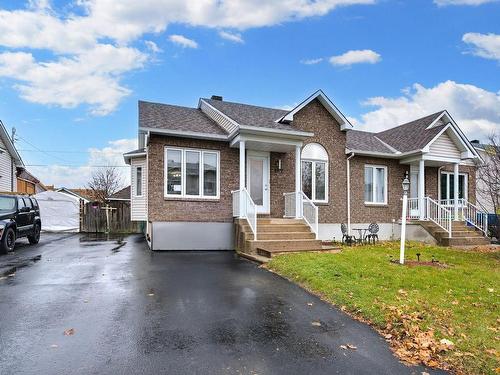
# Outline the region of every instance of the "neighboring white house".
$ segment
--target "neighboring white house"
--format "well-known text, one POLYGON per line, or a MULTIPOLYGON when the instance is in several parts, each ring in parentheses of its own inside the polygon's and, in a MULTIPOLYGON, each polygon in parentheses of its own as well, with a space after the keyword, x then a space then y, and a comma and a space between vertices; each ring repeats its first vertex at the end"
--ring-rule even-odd
MULTIPOLYGON (((491 196, 484 194, 484 183, 479 177, 479 172, 476 176, 476 198, 477 202, 481 208, 491 214, 495 213, 494 211, 494 207, 491 196)), ((487 164, 492 156, 486 151, 489 145, 480 143, 480 142, 475 140, 471 142, 482 158, 487 164)))
POLYGON ((24 168, 24 164, 2 122, 0 120, 0 192, 13 192, 17 191, 17 178, 16 173, 18 167, 24 168))

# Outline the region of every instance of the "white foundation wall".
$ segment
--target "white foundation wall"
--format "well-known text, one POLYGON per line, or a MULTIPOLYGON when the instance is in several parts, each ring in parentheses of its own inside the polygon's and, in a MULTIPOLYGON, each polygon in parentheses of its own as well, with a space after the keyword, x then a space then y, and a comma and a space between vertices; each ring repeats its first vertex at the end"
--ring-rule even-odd
MULTIPOLYGON (((419 224, 409 222, 406 227, 406 239, 408 240, 419 241, 431 244, 436 244, 436 240, 419 224)), ((379 240, 399 240, 401 236, 401 225, 398 221, 393 223, 378 223, 379 227, 379 233, 378 231, 379 240)), ((339 242, 342 240, 341 224, 328 224, 319 224, 319 239, 329 241, 334 239, 339 242)), ((351 223, 351 234, 359 238, 359 232, 352 228, 367 228, 371 223, 351 223)))
POLYGON ((234 223, 204 222, 152 222, 150 225, 150 246, 152 250, 234 250, 234 223))

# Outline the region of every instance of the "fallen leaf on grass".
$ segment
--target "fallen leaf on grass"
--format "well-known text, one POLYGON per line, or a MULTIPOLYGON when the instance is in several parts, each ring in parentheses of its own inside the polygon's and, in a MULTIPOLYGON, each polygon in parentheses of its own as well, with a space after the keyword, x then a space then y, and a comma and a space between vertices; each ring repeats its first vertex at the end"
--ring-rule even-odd
POLYGON ((493 349, 489 349, 484 351, 489 354, 494 356, 498 356, 498 354, 497 350, 493 349))
POLYGON ((66 336, 69 336, 74 335, 75 331, 73 328, 69 328, 71 329, 67 329, 64 331, 64 335, 66 336))
POLYGON ((444 338, 440 340, 440 344, 444 346, 445 346, 446 349, 452 349, 454 347, 454 343, 451 341, 447 339, 444 339, 444 338))
POLYGON ((493 293, 494 291, 494 289, 492 288, 487 288, 488 292, 493 293))
POLYGON ((454 300, 453 302, 452 300, 452 305, 457 305, 460 303, 456 300, 454 300))

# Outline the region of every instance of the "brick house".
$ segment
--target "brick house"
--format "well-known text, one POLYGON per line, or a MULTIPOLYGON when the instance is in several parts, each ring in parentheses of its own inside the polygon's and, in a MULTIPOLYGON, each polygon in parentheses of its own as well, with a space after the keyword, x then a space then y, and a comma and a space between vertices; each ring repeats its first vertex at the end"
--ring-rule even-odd
POLYGON ((319 240, 342 239, 340 223, 345 223, 348 231, 357 236, 358 230, 373 222, 379 223, 379 239, 398 239, 400 231, 402 180, 407 172, 410 180, 408 217, 411 221, 406 232, 410 238, 433 242, 436 234, 422 223, 429 222, 448 239, 452 237, 451 221, 468 221, 481 230, 483 224, 474 210, 475 194, 475 165, 482 159, 447 111, 442 111, 379 133, 358 131, 320 89, 290 111, 229 102, 218 96, 207 99, 201 98, 197 108, 192 108, 139 101, 139 149, 124 154, 125 161, 131 165, 131 192, 132 220, 146 222, 147 236, 150 247, 155 250, 212 249, 246 249, 271 248, 285 244, 289 248, 315 248, 319 240))

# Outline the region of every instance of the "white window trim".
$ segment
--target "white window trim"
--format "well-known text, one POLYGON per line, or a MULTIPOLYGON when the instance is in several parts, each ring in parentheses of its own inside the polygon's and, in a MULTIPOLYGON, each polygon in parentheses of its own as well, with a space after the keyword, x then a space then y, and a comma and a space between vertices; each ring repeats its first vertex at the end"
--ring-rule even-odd
MULTIPOLYGON (((439 201, 443 200, 441 196, 441 175, 447 175, 447 185, 446 190, 447 188, 446 195, 449 197, 445 199, 444 200, 453 200, 454 198, 455 197, 450 197, 450 179, 455 177, 454 176, 454 172, 445 171, 441 171, 440 174, 438 184, 438 190, 439 201)), ((468 177, 469 177, 467 173, 460 172, 458 176, 464 176, 464 182, 465 184, 464 189, 465 195, 464 199, 468 202, 468 177)))
POLYGON ((143 197, 144 195, 144 188, 143 184, 144 172, 144 167, 141 165, 138 165, 134 166, 134 197, 143 197), (137 194, 137 172, 140 167, 141 169, 141 182, 140 180, 141 186, 141 195, 137 194))
MULTIPOLYGON (((301 162, 308 162, 312 163, 312 187, 311 201, 315 203, 328 203, 329 199, 329 162, 324 160, 305 159, 301 159, 301 162), (316 193, 316 163, 321 163, 325 164, 325 200, 319 200, 315 199, 316 193)), ((302 184, 303 180, 302 175, 303 171, 301 165, 301 189, 303 189, 302 184)))
POLYGON ((205 149, 181 148, 165 146, 164 151, 164 198, 172 198, 214 200, 220 199, 220 151, 205 149), (168 169, 167 152, 170 151, 181 151, 181 194, 168 194, 167 190, 168 174, 168 169), (199 195, 186 195, 186 152, 195 152, 199 154, 199 195), (215 196, 203 195, 204 176, 203 172, 204 162, 204 154, 215 154, 217 158, 217 164, 216 168, 217 176, 217 190, 215 196))
MULTIPOLYGON (((374 170, 378 168, 384 169, 384 183, 385 187, 384 192, 384 202, 368 201, 363 202, 367 205, 387 205, 388 199, 388 170, 387 166, 381 165, 365 164, 363 170, 363 180, 365 177, 365 170, 367 167, 372 169, 372 182, 373 180, 372 189, 372 195, 374 199, 376 196, 376 192, 377 182, 374 175, 374 170)), ((366 181, 364 181, 364 186, 366 185, 366 181)), ((363 196, 364 194, 364 188, 363 190, 363 196)))

